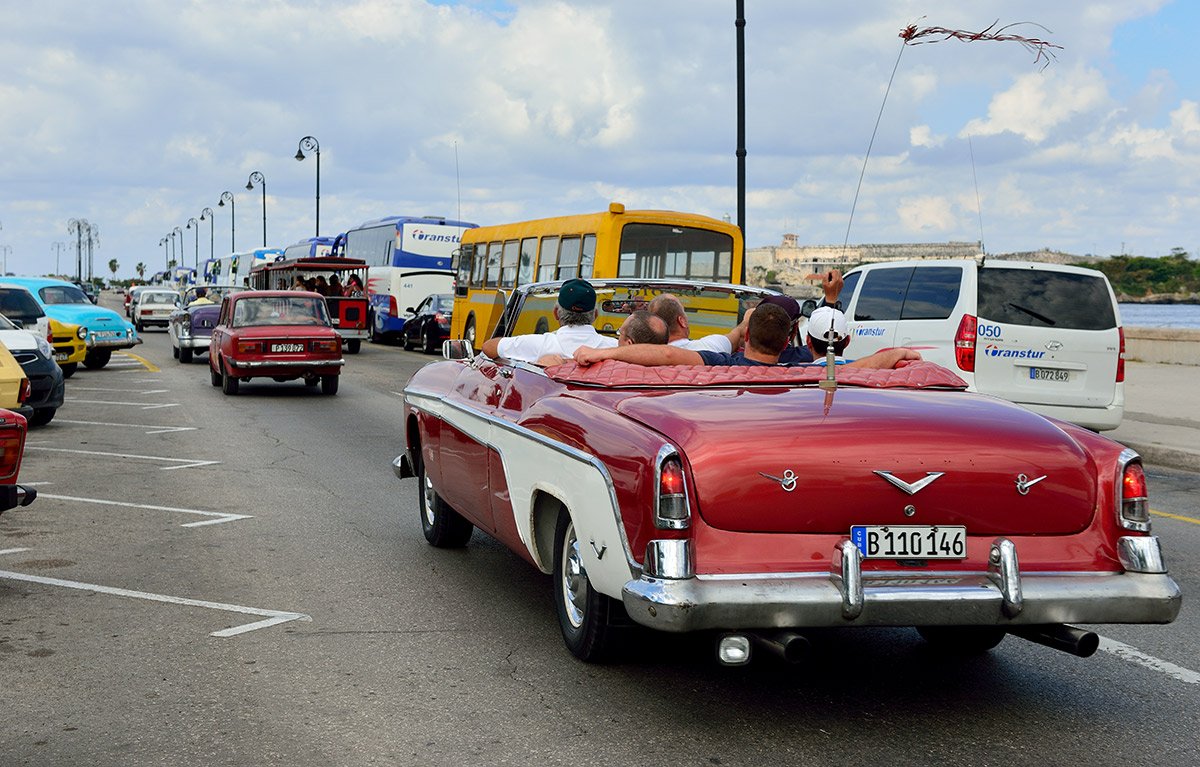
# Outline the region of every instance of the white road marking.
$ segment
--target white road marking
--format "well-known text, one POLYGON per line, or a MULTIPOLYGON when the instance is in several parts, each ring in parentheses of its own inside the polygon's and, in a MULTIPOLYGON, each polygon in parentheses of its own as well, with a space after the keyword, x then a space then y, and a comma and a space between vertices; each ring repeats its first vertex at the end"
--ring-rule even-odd
POLYGON ((290 621, 312 621, 311 616, 301 613, 271 610, 131 590, 7 571, 0 571, 0 578, 61 587, 131 598, 259 616, 266 619, 251 623, 211 632, 210 636, 225 638, 290 621))
POLYGON ((152 389, 148 390, 140 389, 109 388, 99 387, 89 387, 71 386, 72 391, 87 391, 110 392, 122 393, 151 394, 168 393, 170 390, 162 389, 152 389))
POLYGON ((56 418, 55 423, 63 423, 79 425, 91 425, 110 426, 126 428, 141 428, 148 429, 144 434, 154 434, 196 430, 199 427, 165 426, 159 426, 104 422, 96 422, 73 420, 56 418))
POLYGON ((10 554, 23 552, 31 550, 28 548, 11 548, 9 549, 0 550, 0 555, 10 554))
POLYGON ((1141 652, 1135 648, 1117 641, 1102 636, 1100 640, 1099 649, 1109 653, 1121 659, 1167 675, 1179 681, 1190 684, 1200 684, 1200 673, 1191 670, 1141 652))
POLYGON ((25 448, 26 452, 31 450, 103 456, 165 462, 176 462, 182 465, 164 467, 160 470, 172 470, 220 464, 220 461, 176 458, 107 452, 32 446, 27 443, 25 448))
POLYGON ((118 506, 141 509, 166 511, 176 513, 199 515, 214 518, 205 521, 182 524, 181 527, 195 527, 219 524, 226 522, 252 518, 252 515, 237 514, 207 511, 183 508, 88 498, 39 493, 39 498, 46 499, 54 499, 84 503, 118 506))
POLYGON ((173 403, 157 404, 141 402, 125 402, 103 401, 70 398, 64 400, 69 404, 97 404, 117 406, 134 406, 143 409, 157 409, 178 406, 179 403, 173 403))

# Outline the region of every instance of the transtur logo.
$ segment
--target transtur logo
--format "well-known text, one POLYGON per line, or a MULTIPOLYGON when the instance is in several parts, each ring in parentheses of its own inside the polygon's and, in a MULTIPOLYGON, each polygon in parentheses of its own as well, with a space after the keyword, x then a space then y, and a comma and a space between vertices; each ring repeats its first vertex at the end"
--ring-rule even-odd
POLYGON ((861 336, 883 336, 885 332, 884 328, 872 327, 860 327, 855 329, 855 334, 861 336))
POLYGON ((439 242, 456 243, 460 243, 460 236, 453 234, 436 234, 428 233, 421 229, 413 228, 412 233, 413 239, 421 241, 439 242))
POLYGON ((985 349, 986 356, 1016 359, 1040 359, 1046 356, 1046 352, 1029 349, 1002 349, 993 344, 989 344, 985 349))

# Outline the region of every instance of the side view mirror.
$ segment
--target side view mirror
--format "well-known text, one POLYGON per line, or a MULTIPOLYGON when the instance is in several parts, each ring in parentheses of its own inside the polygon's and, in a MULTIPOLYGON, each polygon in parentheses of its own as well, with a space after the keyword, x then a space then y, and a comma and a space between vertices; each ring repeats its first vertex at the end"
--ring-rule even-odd
POLYGON ((451 360, 470 359, 474 357, 474 351, 469 341, 465 339, 448 339, 443 342, 443 357, 447 360, 451 360))
POLYGON ((415 315, 416 314, 416 310, 415 308, 410 306, 405 309, 406 313, 415 315))
POLYGON ((807 299, 801 304, 801 308, 800 312, 802 317, 810 317, 817 305, 816 301, 812 299, 807 299))

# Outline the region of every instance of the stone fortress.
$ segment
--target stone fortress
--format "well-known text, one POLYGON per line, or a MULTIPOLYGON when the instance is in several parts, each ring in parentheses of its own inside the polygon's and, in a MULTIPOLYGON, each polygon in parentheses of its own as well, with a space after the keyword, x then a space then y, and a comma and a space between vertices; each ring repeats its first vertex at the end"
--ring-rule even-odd
MULTIPOLYGON (((832 269, 845 271, 862 264, 892 261, 961 258, 984 259, 982 243, 954 241, 935 243, 867 244, 842 246, 836 245, 800 245, 796 234, 784 234, 781 245, 752 248, 746 250, 746 279, 749 284, 779 288, 798 297, 813 297, 819 295, 816 280, 807 280, 808 274, 820 274, 832 269)), ((1035 261, 1053 263, 1086 264, 1089 258, 1054 251, 1042 250, 1030 252, 1003 254, 986 254, 988 259, 1035 261)))

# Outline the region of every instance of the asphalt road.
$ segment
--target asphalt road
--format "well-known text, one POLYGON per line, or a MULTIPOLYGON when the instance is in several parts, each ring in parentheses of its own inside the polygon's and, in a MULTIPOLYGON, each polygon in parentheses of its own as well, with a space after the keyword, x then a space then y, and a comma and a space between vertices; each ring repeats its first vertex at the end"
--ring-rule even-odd
POLYGON ((145 344, 101 371, 80 370, 67 384, 67 402, 51 425, 31 432, 21 477, 43 493, 34 506, 0 515, 0 765, 129 765, 642 764, 1196 765, 1200 748, 1200 563, 1200 475, 1150 467, 1154 525, 1186 597, 1180 620, 1165 627, 1100 627, 1107 648, 1086 661, 1010 637, 988 656, 957 660, 930 652, 911 630, 840 630, 818 635, 814 661, 796 667, 761 659, 745 669, 721 669, 700 637, 645 636, 617 665, 591 666, 576 662, 561 645, 548 579, 480 533, 464 551, 442 551, 426 546, 418 524, 415 480, 397 481, 388 466, 401 447, 399 390, 428 356, 370 344, 349 361, 338 395, 328 398, 297 383, 244 385, 236 398, 210 386, 204 357, 187 367, 172 360, 164 331, 148 331, 145 344))

